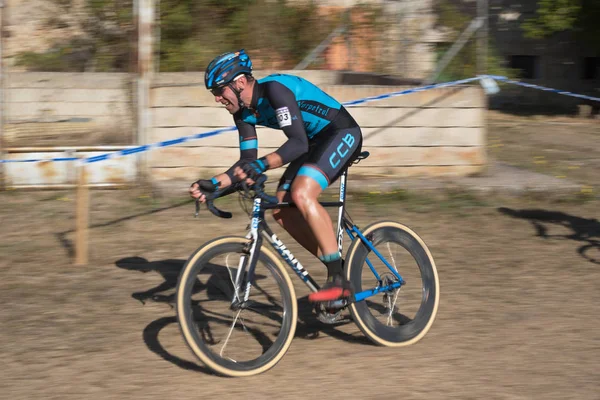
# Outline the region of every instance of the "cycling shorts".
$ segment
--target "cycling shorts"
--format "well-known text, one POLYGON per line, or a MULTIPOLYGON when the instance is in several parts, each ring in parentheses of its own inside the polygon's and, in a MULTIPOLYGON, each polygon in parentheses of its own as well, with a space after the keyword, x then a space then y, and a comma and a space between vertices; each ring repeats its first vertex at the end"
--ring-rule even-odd
POLYGON ((306 176, 316 181, 321 187, 324 190, 337 179, 358 156, 362 148, 362 133, 358 125, 347 128, 335 129, 322 132, 318 135, 309 141, 309 148, 308 152, 291 162, 280 179, 277 191, 289 191, 296 176, 306 176))

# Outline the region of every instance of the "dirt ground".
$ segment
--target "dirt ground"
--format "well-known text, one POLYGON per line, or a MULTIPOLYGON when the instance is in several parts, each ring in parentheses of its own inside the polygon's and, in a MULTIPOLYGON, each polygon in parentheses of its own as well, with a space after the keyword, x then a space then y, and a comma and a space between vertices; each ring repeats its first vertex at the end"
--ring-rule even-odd
MULTIPOLYGON (((371 346, 352 322, 333 328, 317 322, 305 300, 309 290, 294 277, 301 315, 293 345, 279 364, 269 372, 256 377, 231 379, 214 376, 195 360, 180 335, 171 303, 178 272, 192 251, 206 241, 223 234, 243 234, 248 220, 234 199, 223 199, 222 207, 235 212, 233 220, 218 220, 205 211, 195 220, 193 204, 179 195, 151 197, 142 189, 93 191, 90 236, 91 264, 85 267, 73 266, 74 191, 0 191, 0 325, 0 351, 4 365, 0 379, 0 397, 8 399, 153 399, 240 398, 336 398, 429 399, 600 399, 600 254, 598 124, 592 121, 583 128, 513 117, 519 128, 505 126, 511 118, 498 116, 498 120, 490 119, 490 156, 533 169, 565 165, 566 178, 582 184, 581 192, 569 194, 476 194, 461 191, 439 192, 404 191, 391 194, 351 194, 348 209, 359 227, 380 218, 403 221, 423 237, 436 261, 442 290, 437 320, 423 341, 406 348, 393 349, 371 346), (558 128, 571 137, 559 147, 551 141, 561 139, 558 128), (533 132, 551 132, 546 142, 533 132), (514 139, 517 132, 525 133, 520 144, 514 139)), ((296 246, 290 248, 317 279, 324 278, 324 267, 296 246)), ((276 229, 287 245, 289 236, 276 229)))

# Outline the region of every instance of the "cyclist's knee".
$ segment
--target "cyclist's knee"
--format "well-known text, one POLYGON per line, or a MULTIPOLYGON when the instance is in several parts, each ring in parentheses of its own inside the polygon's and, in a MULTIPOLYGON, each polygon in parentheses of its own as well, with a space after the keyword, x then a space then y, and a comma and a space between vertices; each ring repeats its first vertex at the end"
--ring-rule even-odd
POLYGON ((292 201, 294 202, 299 209, 303 210, 318 202, 317 198, 319 194, 313 193, 309 190, 305 190, 305 188, 299 188, 292 191, 291 194, 292 201))

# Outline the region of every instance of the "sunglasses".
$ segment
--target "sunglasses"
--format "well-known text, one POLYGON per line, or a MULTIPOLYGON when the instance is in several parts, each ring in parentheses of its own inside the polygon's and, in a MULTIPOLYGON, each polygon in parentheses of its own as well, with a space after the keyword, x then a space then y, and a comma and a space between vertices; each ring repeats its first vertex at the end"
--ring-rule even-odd
POLYGON ((213 89, 211 89, 211 93, 215 96, 221 96, 223 93, 225 89, 225 86, 220 86, 213 89))

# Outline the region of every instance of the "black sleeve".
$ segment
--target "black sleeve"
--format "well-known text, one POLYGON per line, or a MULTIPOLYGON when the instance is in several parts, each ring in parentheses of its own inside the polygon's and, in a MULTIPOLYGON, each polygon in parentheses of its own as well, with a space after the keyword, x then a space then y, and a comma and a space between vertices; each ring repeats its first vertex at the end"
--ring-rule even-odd
POLYGON ((265 82, 265 96, 269 101, 275 112, 280 129, 281 128, 288 139, 280 148, 275 151, 281 158, 284 165, 294 160, 308 151, 308 138, 304 126, 304 122, 294 94, 290 89, 278 82, 275 81, 265 82))
POLYGON ((232 183, 236 183, 238 180, 233 174, 234 169, 243 162, 257 160, 258 144, 256 130, 255 126, 243 121, 241 117, 241 112, 239 112, 234 115, 234 120, 239 133, 240 147, 240 159, 231 167, 225 172, 231 179, 232 183))

